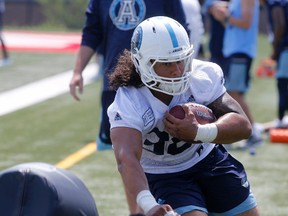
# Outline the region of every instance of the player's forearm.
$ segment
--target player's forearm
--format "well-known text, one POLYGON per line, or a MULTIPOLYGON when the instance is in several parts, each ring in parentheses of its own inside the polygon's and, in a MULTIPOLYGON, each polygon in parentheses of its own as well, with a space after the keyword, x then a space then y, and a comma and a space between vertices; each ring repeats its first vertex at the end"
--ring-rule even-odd
POLYGON ((248 139, 251 134, 252 130, 252 127, 250 123, 247 118, 236 113, 229 113, 219 118, 215 124, 216 124, 218 131, 217 137, 216 138, 213 142, 215 143, 228 144, 239 141, 244 139, 248 139))
POLYGON ((74 73, 78 73, 81 74, 89 62, 94 53, 94 50, 91 48, 87 46, 81 46, 78 52, 76 61, 74 69, 74 73))
POLYGON ((144 173, 142 168, 137 160, 137 159, 129 159, 129 157, 124 157, 126 158, 122 160, 118 160, 118 169, 121 175, 123 183, 124 183, 126 196, 128 205, 130 210, 130 213, 139 213, 140 209, 138 207, 136 200, 137 196, 140 192, 145 190, 149 190, 148 184, 144 173), (134 161, 135 160, 135 162, 131 162, 134 161))
POLYGON ((246 29, 250 28, 250 27, 252 23, 254 11, 255 0, 242 0, 241 3, 242 12, 241 17, 237 18, 232 16, 230 16, 228 22, 232 25, 237 27, 246 29))

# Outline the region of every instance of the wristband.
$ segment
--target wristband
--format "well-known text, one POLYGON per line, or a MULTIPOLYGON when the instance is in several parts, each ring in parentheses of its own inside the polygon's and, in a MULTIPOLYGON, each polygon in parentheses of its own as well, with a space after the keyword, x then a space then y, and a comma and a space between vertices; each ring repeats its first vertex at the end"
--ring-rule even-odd
POLYGON ((163 216, 175 216, 176 215, 174 211, 170 211, 168 212, 163 216))
POLYGON ((203 125, 199 124, 198 127, 197 133, 195 137, 194 141, 200 141, 204 143, 209 143, 213 141, 214 141, 218 134, 218 129, 216 125, 217 124, 212 123, 210 124, 205 124, 203 125))
POLYGON ((136 199, 138 206, 141 207, 144 212, 145 215, 154 207, 157 205, 159 205, 156 201, 155 199, 149 190, 144 190, 140 192, 139 192, 136 199))

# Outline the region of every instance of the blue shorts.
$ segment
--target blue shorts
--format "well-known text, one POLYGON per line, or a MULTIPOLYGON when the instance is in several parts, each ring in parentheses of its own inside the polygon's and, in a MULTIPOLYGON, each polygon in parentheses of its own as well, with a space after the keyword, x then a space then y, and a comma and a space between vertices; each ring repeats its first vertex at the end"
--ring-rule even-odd
POLYGON ((150 189, 159 204, 169 204, 179 214, 183 214, 195 210, 199 210, 208 213, 210 215, 225 216, 236 215, 240 213, 256 207, 256 201, 251 192, 250 194, 250 185, 247 179, 246 173, 242 164, 229 154, 222 145, 216 145, 215 147, 207 157, 189 169, 181 172, 168 174, 146 174, 149 184, 150 189))
POLYGON ((287 48, 281 52, 277 65, 277 69, 276 76, 278 78, 283 78, 287 79, 288 77, 288 48, 287 48))
POLYGON ((248 91, 249 87, 250 75, 250 71, 252 60, 248 55, 242 54, 238 53, 240 54, 234 54, 229 57, 226 58, 224 67, 223 68, 224 75, 225 79, 225 86, 228 92, 237 92, 244 93, 248 91))

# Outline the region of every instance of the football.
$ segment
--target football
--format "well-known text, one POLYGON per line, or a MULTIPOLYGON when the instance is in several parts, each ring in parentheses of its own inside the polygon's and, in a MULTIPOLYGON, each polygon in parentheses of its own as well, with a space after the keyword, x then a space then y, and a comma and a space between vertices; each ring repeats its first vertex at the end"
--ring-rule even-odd
POLYGON ((184 119, 185 117, 185 112, 181 105, 177 105, 173 107, 169 110, 169 112, 170 114, 179 119, 184 119))
MULTIPOLYGON (((216 121, 216 118, 212 111, 212 110, 205 106, 197 103, 191 102, 186 104, 190 107, 190 109, 193 113, 194 114, 196 119, 200 124, 204 124, 211 123, 216 121)), ((182 119, 186 118, 185 117, 185 112, 181 105, 176 105, 169 110, 170 114, 177 118, 182 119)))

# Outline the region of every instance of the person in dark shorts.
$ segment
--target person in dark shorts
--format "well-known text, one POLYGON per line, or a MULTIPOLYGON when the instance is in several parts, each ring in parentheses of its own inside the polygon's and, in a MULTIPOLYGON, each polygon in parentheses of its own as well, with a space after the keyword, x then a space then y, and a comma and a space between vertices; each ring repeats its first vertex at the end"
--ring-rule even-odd
POLYGON ((137 0, 133 1, 115 0, 90 0, 86 10, 86 21, 82 31, 82 35, 81 46, 76 59, 72 78, 70 82, 70 94, 77 100, 81 100, 77 92, 82 93, 84 87, 82 74, 84 69, 89 62, 92 56, 100 49, 103 62, 101 68, 104 72, 103 77, 103 85, 101 93, 101 103, 100 126, 99 133, 96 139, 97 147, 98 151, 104 150, 112 148, 110 136, 110 125, 107 113, 108 106, 113 102, 115 95, 115 91, 109 89, 109 85, 108 76, 114 68, 118 58, 122 51, 130 47, 130 41, 134 28, 142 21, 146 18, 157 15, 163 15, 171 17, 175 19, 185 26, 186 24, 185 14, 182 6, 181 1, 169 0, 159 0, 155 1, 151 0, 137 0))

